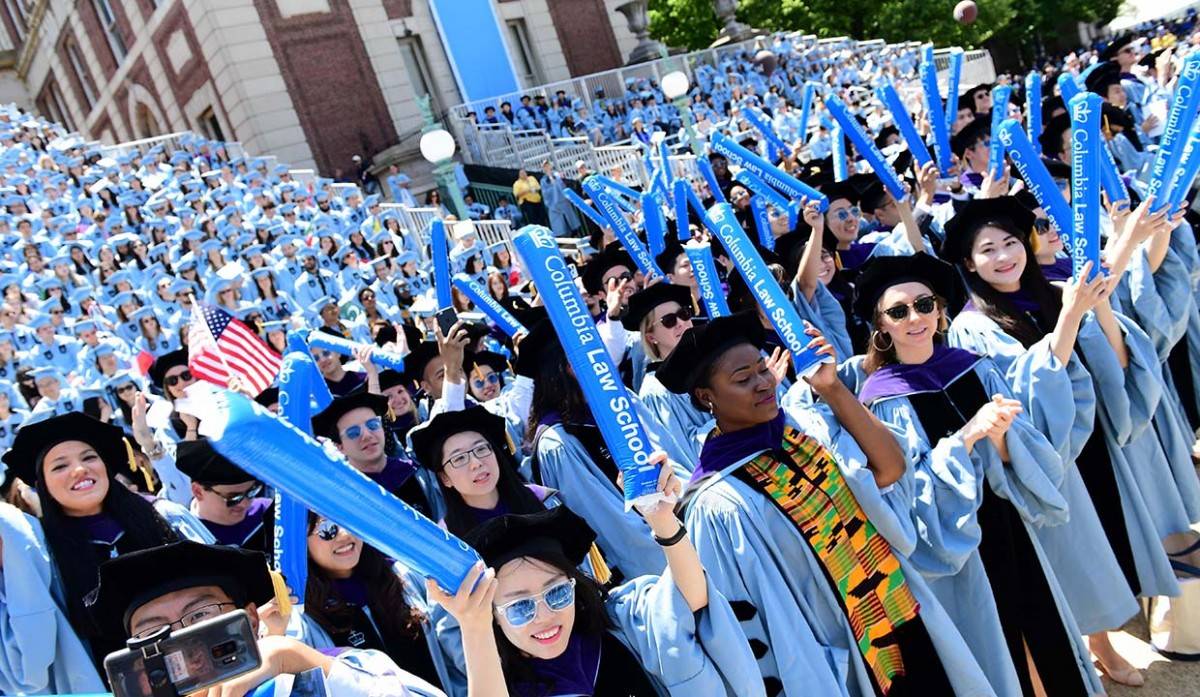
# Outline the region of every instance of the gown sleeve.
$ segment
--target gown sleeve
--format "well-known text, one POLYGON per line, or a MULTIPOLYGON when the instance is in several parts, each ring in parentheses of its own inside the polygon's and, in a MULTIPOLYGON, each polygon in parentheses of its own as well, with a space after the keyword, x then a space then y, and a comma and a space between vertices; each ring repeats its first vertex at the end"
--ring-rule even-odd
POLYGON ((606 603, 607 615, 645 669, 663 683, 670 695, 681 697, 765 696, 764 685, 751 649, 743 635, 731 606, 712 581, 707 579, 709 604, 694 614, 674 582, 671 572, 668 568, 661 576, 642 576, 613 589, 606 603))
POLYGON ((1121 328, 1129 360, 1123 369, 1095 319, 1085 320, 1080 330, 1077 349, 1083 354, 1087 369, 1095 380, 1100 414, 1110 426, 1108 433, 1113 436, 1117 445, 1123 447, 1149 426, 1164 391, 1160 364, 1152 342, 1145 332, 1126 316, 1116 313, 1116 318, 1121 328))
POLYGON ((841 305, 823 283, 819 282, 811 300, 805 297, 797 282, 792 280, 793 304, 802 320, 807 321, 819 330, 833 346, 841 360, 853 356, 853 348, 847 328, 846 315, 841 305))
POLYGON ((556 425, 545 430, 536 441, 536 453, 541 473, 541 484, 558 490, 565 505, 585 519, 597 534, 597 543, 610 565, 619 569, 625 578, 660 574, 667 563, 662 551, 653 541, 649 527, 635 511, 625 509, 623 496, 592 461, 590 456, 579 442, 556 425))
POLYGON ((3 546, 0 568, 0 694, 100 693, 106 689, 95 669, 87 650, 73 630, 56 599, 54 569, 37 521, 9 505, 0 503, 0 540, 3 546))

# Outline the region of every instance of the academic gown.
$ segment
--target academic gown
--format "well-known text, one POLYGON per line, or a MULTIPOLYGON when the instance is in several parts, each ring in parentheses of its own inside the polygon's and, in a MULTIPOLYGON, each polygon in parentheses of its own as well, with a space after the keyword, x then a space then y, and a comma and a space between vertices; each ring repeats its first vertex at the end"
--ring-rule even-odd
MULTIPOLYGON (((1160 534, 1164 536, 1189 530, 1192 523, 1200 521, 1200 482, 1191 458, 1191 450, 1195 437, 1184 410, 1179 392, 1171 378, 1169 361, 1179 341, 1186 334, 1191 316, 1196 310, 1187 268, 1177 255, 1169 249, 1159 270, 1152 272, 1144 251, 1134 255, 1127 273, 1123 275, 1114 294, 1114 306, 1144 330, 1152 343, 1160 363, 1163 393, 1152 418, 1152 426, 1147 435, 1156 436, 1159 448, 1150 439, 1137 443, 1148 455, 1163 457, 1173 477, 1142 483, 1148 490, 1147 499, 1160 534)), ((1191 362, 1184 346, 1183 361, 1191 362)))
MULTIPOLYGON (((758 449, 689 486, 686 524, 711 581, 739 611, 740 624, 756 653, 763 677, 777 689, 769 692, 793 697, 805 695, 843 695, 865 697, 875 694, 869 670, 860 653, 840 599, 827 581, 826 570, 790 518, 757 490, 734 475, 737 470, 763 451, 758 449)), ((909 588, 920 605, 919 617, 957 695, 996 695, 949 615, 907 557, 914 549, 907 518, 900 518, 883 498, 861 448, 823 404, 812 408, 784 410, 789 424, 816 439, 829 450, 864 514, 893 548, 909 588)))
POLYGON ((1013 392, 1042 434, 1054 445, 1063 461, 1077 465, 1068 468, 1062 489, 1072 515, 1064 526, 1037 529, 1038 538, 1058 577, 1080 627, 1086 633, 1118 627, 1138 610, 1122 588, 1121 579, 1133 594, 1144 596, 1178 594, 1178 588, 1138 480, 1145 476, 1124 451, 1138 418, 1144 431, 1149 422, 1146 406, 1157 401, 1160 390, 1150 370, 1157 362, 1142 341, 1146 335, 1125 319, 1120 320, 1127 338, 1131 336, 1129 366, 1122 370, 1097 323, 1089 316, 1081 326, 1075 352, 1065 366, 1053 355, 1048 334, 1028 349, 980 312, 966 309, 955 317, 947 334, 947 345, 991 357, 1003 372, 1013 392), (1084 536, 1097 542, 1106 537, 1116 558, 1112 564, 1101 546, 1079 544, 1084 536))
POLYGON ((200 519, 206 528, 214 537, 217 544, 226 545, 267 553, 270 548, 268 544, 268 534, 273 532, 268 522, 274 520, 273 511, 273 498, 257 498, 252 500, 244 519, 238 523, 231 525, 220 524, 200 519))
POLYGON ((684 448, 688 457, 688 466, 693 469, 699 457, 704 438, 714 425, 713 417, 695 407, 689 395, 679 394, 668 391, 654 374, 659 363, 652 363, 647 366, 647 372, 642 382, 638 396, 641 401, 657 418, 664 427, 676 435, 677 439, 684 448))
POLYGON ((996 393, 1011 398, 1011 392, 994 362, 963 351, 938 347, 933 357, 922 366, 887 366, 866 379, 861 396, 875 415, 897 435, 911 464, 902 479, 883 496, 902 517, 907 510, 911 516, 910 531, 916 546, 910 557, 959 629, 998 694, 1020 696, 1029 684, 1021 638, 1025 637, 1049 693, 1060 695, 1096 693, 1102 688, 1094 678, 1087 649, 1057 579, 1038 542, 1035 529, 1063 524, 1068 518, 1067 502, 1059 490, 1064 473, 1062 460, 1025 414, 1017 416, 1005 437, 1010 461, 1004 462, 988 439, 979 440, 968 454, 958 430, 996 393))
POLYGON ((88 650, 76 634, 65 613, 61 587, 39 523, 11 505, 0 503, 0 540, 3 544, 3 554, 0 566, 0 658, 0 694, 46 694, 101 693, 107 690, 91 659, 88 650))
MULTIPOLYGON (((649 527, 635 511, 626 509, 622 492, 615 484, 617 472, 597 427, 585 424, 564 424, 557 415, 548 415, 539 426, 533 447, 532 468, 534 482, 558 490, 566 506, 585 519, 597 534, 597 543, 606 560, 625 579, 661 573, 666 563, 662 550, 652 539, 649 527)), ((660 436, 672 436, 637 399, 631 398, 653 448, 666 451, 678 477, 686 481, 691 475, 690 470, 665 447, 660 436)))

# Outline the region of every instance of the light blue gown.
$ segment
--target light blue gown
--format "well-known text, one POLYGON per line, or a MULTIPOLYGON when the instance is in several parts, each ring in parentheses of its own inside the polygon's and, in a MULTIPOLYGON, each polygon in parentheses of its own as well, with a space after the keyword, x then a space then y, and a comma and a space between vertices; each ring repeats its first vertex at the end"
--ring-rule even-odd
MULTIPOLYGON (((877 399, 867 406, 898 437, 910 466, 903 477, 883 495, 896 511, 916 547, 909 559, 922 574, 971 649, 998 694, 1020 697, 1020 686, 1006 644, 986 571, 978 551, 982 531, 974 515, 983 501, 984 481, 996 495, 1010 502, 1022 518, 1060 612, 1059 619, 1072 644, 1083 680, 1094 693, 1101 690, 1060 582, 1037 540, 1038 529, 1061 525, 1068 520, 1067 501, 1059 490, 1065 473, 1061 457, 1025 414, 1017 416, 1005 437, 1010 460, 1004 463, 988 439, 977 442, 969 454, 959 434, 931 442, 906 394, 877 399)), ((1013 396, 1002 374, 993 362, 983 357, 972 367, 987 395, 1013 396)))
MULTIPOLYGON (((1150 421, 1147 407, 1157 403, 1162 389, 1154 374, 1158 364, 1146 334, 1120 315, 1131 361, 1123 371, 1097 323, 1089 317, 1081 326, 1076 352, 1065 366, 1051 352, 1049 334, 1028 349, 980 312, 966 311, 955 317, 947 335, 947 344, 991 357, 1003 372, 1013 392, 1039 430, 1050 440, 1064 462, 1075 463, 1096 424, 1104 430, 1103 437, 1114 471, 1142 596, 1178 594, 1178 588, 1139 483, 1144 476, 1169 476, 1169 472, 1145 472, 1156 463, 1133 462, 1125 452, 1137 425, 1143 434, 1150 421), (1088 361, 1086 369, 1078 355, 1080 348, 1088 361)), ((1128 586, 1118 565, 1094 545, 1080 545, 1081 536, 1098 541, 1106 538, 1077 467, 1068 467, 1062 490, 1072 515, 1068 525, 1038 529, 1038 538, 1063 587, 1080 628, 1086 633, 1118 627, 1138 609, 1127 593, 1116 590, 1128 586)))
POLYGON ((704 439, 715 423, 712 416, 699 410, 692 404, 690 396, 673 393, 666 389, 652 372, 647 372, 642 382, 638 398, 677 439, 686 451, 688 468, 694 469, 695 463, 699 461, 699 455, 704 439))
MULTIPOLYGON (((863 697, 874 695, 871 679, 839 599, 826 581, 825 570, 790 519, 774 503, 731 474, 758 452, 692 485, 685 523, 713 584, 731 602, 749 603, 756 611, 740 623, 749 640, 767 647, 758 660, 763 677, 781 681, 784 695, 841 695, 863 697)), ((950 616, 907 557, 915 549, 911 518, 898 516, 880 492, 860 447, 825 406, 806 409, 786 409, 789 423, 828 447, 863 511, 896 552, 908 585, 920 604, 920 616, 957 695, 996 695, 950 616)))

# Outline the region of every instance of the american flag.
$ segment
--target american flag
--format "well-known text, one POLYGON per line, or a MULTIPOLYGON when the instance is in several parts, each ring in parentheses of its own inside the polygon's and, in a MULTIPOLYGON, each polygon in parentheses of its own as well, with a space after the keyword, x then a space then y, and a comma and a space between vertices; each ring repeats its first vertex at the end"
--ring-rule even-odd
POLYGON ((239 376, 255 396, 273 383, 280 370, 282 358, 255 335, 251 329, 221 308, 206 306, 193 315, 188 334, 189 368, 197 378, 222 386, 227 386, 231 375, 239 376))

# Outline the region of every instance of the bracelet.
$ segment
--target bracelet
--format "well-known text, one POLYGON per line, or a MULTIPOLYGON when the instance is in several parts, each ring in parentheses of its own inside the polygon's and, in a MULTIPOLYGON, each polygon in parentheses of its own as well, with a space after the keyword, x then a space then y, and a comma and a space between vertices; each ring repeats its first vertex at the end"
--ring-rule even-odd
POLYGON ((656 535, 653 536, 656 543, 663 547, 668 547, 673 546, 682 541, 687 534, 687 528, 682 524, 680 523, 678 531, 668 538, 663 538, 656 535))

